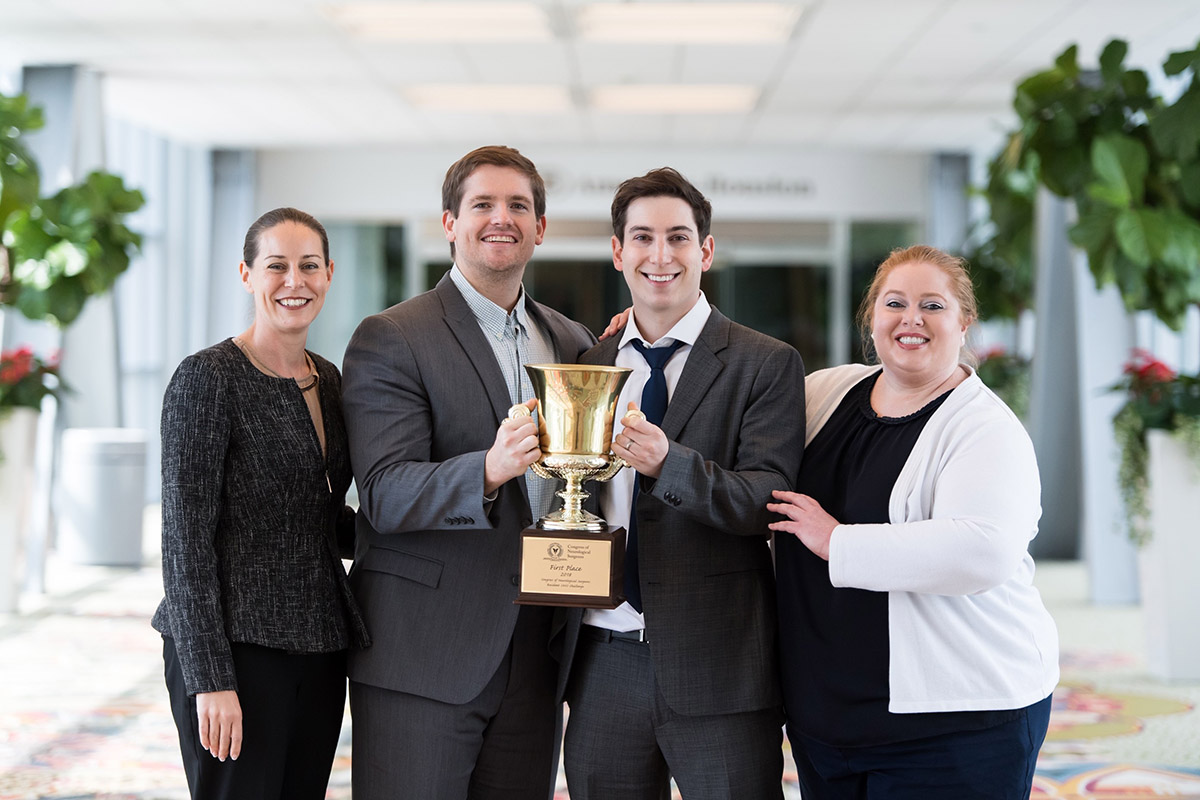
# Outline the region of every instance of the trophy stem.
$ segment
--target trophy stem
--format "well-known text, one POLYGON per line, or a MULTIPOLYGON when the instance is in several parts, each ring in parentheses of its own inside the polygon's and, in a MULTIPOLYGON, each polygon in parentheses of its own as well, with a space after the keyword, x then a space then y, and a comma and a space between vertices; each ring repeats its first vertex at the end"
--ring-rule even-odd
POLYGON ((582 476, 573 472, 565 476, 566 485, 563 490, 555 493, 565 501, 562 516, 563 522, 574 523, 582 523, 585 518, 582 508, 582 503, 591 495, 582 488, 582 476))

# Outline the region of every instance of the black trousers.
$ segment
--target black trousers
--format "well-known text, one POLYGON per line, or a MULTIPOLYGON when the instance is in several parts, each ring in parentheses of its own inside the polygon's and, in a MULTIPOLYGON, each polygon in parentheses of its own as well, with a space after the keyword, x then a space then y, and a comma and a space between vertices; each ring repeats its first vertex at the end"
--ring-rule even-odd
POLYGON ((220 761, 202 748, 199 738, 195 696, 187 695, 173 639, 164 636, 165 676, 173 715, 178 730, 184 767, 193 800, 324 800, 344 712, 346 692, 345 651, 327 654, 292 654, 272 648, 234 643, 232 649, 243 721, 243 744, 239 759, 220 761))

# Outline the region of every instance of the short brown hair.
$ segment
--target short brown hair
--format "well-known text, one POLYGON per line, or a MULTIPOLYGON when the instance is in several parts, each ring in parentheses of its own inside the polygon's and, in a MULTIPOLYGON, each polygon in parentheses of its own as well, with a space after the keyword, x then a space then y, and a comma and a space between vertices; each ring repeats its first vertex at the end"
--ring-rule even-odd
POLYGON ((546 205, 545 183, 532 162, 513 148, 505 146, 485 146, 472 151, 461 158, 447 170, 442 189, 442 203, 444 211, 449 211, 454 217, 458 216, 463 196, 463 185, 472 173, 484 165, 512 168, 529 178, 533 194, 534 211, 538 219, 545 215, 546 205))
MULTIPOLYGON (((963 325, 971 325, 979 317, 972 281, 965 260, 928 245, 915 245, 907 247, 894 249, 878 267, 859 308, 858 319, 865 354, 872 355, 874 351, 871 336, 873 325, 874 305, 890 272, 897 267, 911 263, 928 263, 945 273, 950 280, 952 292, 960 307, 963 325)), ((961 358, 969 363, 973 363, 974 359, 969 350, 964 346, 961 358)))
POLYGON ((623 243, 628 210, 633 201, 641 198, 667 196, 684 200, 692 209, 700 240, 706 239, 710 234, 712 213, 711 204, 697 188, 672 167, 662 167, 651 171, 642 176, 629 179, 620 184, 612 200, 611 215, 614 235, 623 243))

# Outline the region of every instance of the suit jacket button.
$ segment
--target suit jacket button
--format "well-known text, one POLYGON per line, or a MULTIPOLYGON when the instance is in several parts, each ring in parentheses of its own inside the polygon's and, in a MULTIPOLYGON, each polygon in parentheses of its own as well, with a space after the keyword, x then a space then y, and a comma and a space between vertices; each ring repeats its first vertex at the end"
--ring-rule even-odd
POLYGON ((519 586, 520 582, 518 574, 513 574, 510 579, 511 583, 514 587, 519 586))

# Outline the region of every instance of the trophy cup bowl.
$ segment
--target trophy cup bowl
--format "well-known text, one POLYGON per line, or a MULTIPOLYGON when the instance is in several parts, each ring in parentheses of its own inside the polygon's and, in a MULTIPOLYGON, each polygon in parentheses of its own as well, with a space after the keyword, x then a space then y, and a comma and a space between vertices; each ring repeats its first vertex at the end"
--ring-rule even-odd
MULTIPOLYGON (((620 391, 632 370, 617 367, 567 364, 525 364, 538 401, 538 434, 542 457, 531 467, 540 477, 564 480, 566 486, 556 494, 564 500, 563 508, 542 517, 522 533, 521 588, 517 603, 614 608, 621 600, 625 530, 581 508, 589 494, 581 487, 585 480, 609 481, 626 462, 611 453, 613 427, 620 391)), ((509 419, 531 415, 527 407, 519 403, 509 410, 509 419)))

